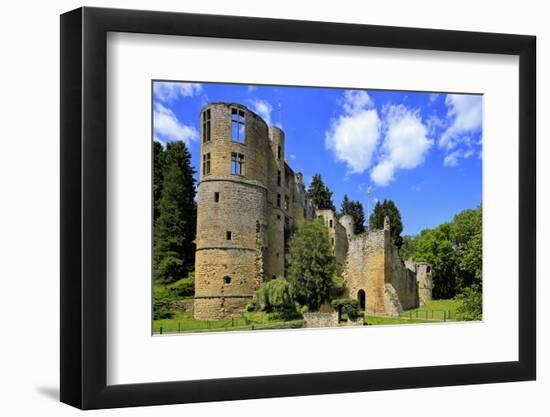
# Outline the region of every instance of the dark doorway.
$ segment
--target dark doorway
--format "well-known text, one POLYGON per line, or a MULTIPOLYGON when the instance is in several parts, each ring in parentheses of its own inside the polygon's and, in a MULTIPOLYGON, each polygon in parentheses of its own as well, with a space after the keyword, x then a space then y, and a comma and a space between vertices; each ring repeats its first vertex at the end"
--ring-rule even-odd
POLYGON ((361 310, 365 310, 366 302, 366 300, 365 291, 361 289, 361 290, 358 291, 358 298, 359 306, 361 310))

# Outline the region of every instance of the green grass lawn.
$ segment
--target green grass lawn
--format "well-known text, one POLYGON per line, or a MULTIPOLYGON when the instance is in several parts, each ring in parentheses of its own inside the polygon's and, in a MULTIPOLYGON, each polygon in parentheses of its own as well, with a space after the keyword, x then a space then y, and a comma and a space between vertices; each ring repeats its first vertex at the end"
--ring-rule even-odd
POLYGON ((433 300, 418 308, 404 311, 401 315, 401 317, 407 317, 415 319, 419 319, 455 321, 456 319, 456 311, 459 303, 453 299, 447 299, 445 300, 433 300))
POLYGON ((379 316, 365 316, 364 323, 367 325, 388 325, 403 324, 426 323, 434 323, 430 320, 412 319, 399 317, 379 316))
POLYGON ((285 329, 302 327, 304 321, 300 320, 285 321, 277 320, 271 320, 267 314, 258 312, 250 313, 246 313, 246 317, 241 317, 230 320, 215 320, 203 321, 194 319, 192 312, 179 312, 171 318, 154 320, 153 334, 160 334, 162 329, 162 334, 194 331, 192 332, 207 332, 226 331, 249 330, 276 329, 285 329))

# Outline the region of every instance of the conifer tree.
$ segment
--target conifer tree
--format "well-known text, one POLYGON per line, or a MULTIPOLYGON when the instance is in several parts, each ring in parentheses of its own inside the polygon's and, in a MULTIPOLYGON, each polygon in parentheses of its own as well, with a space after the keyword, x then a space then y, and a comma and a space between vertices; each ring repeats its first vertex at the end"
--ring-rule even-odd
POLYGON ((333 194, 330 190, 324 183, 319 172, 313 176, 312 181, 309 187, 308 192, 308 196, 319 209, 330 209, 336 211, 332 198, 333 194))
POLYGON ((168 144, 165 151, 165 164, 163 172, 162 192, 159 203, 159 215, 154 230, 154 280, 158 283, 171 283, 187 276, 194 267, 195 246, 194 241, 196 229, 196 214, 194 169, 191 164, 191 156, 184 142, 176 141, 168 144))
POLYGON ((153 141, 153 224, 155 224, 160 212, 159 208, 160 200, 162 192, 163 174, 165 158, 165 153, 162 144, 156 141, 153 141))
POLYGON ((345 194, 341 207, 341 215, 351 215, 353 219, 354 225, 354 233, 357 234, 363 233, 366 230, 364 225, 365 221, 364 209, 362 203, 354 200, 350 200, 345 194))
POLYGON ((384 225, 384 218, 388 215, 390 222, 390 233, 393 239, 394 244, 399 248, 403 245, 403 239, 400 234, 403 230, 403 226, 400 213, 395 203, 391 200, 384 200, 383 203, 377 202, 369 219, 369 229, 382 229, 384 225))

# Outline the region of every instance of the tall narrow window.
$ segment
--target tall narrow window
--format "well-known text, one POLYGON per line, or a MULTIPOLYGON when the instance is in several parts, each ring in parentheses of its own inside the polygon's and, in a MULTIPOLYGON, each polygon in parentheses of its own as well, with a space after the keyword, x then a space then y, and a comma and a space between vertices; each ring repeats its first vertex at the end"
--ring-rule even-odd
POLYGON ((203 137, 202 138, 204 143, 210 142, 211 138, 211 111, 210 109, 206 109, 202 114, 202 133, 203 137))
POLYGON ((233 107, 231 116, 232 136, 232 140, 241 143, 245 143, 245 115, 244 111, 234 108, 233 107))
POLYGON ((215 202, 219 202, 220 197, 219 192, 214 192, 214 200, 215 202))
POLYGON ((277 158, 280 160, 281 159, 282 149, 280 145, 278 145, 277 150, 277 158))
POLYGON ((281 172, 282 171, 278 170, 277 179, 277 185, 280 186, 281 186, 281 172))
POLYGON ((333 219, 329 220, 329 227, 332 228, 333 228, 333 220, 331 220, 333 219))
POLYGON ((277 207, 281 207, 281 194, 277 194, 277 207))
POLYGON ((244 155, 237 153, 232 153, 231 156, 231 174, 236 175, 240 175, 240 176, 244 175, 244 155))
POLYGON ((207 153, 203 155, 203 175, 207 175, 210 174, 211 162, 211 160, 210 153, 207 153))
POLYGON ((288 195, 285 195, 285 205, 284 209, 287 210, 289 210, 290 206, 290 199, 288 195))
POLYGON ((230 231, 226 231, 226 240, 232 240, 232 232, 230 231))

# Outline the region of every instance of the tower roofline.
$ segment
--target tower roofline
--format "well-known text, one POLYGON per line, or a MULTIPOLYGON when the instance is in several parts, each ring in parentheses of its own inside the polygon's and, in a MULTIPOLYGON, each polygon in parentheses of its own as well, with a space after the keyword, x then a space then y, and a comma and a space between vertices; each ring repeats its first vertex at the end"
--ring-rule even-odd
MULTIPOLYGON (((248 112, 253 116, 263 122, 268 129, 272 128, 276 128, 274 126, 270 126, 262 117, 252 110, 244 105, 236 102, 224 102, 218 101, 220 102, 209 102, 201 107, 201 113, 207 108, 211 106, 222 105, 228 107, 234 107, 239 108, 248 112)), ((278 128, 281 132, 285 132, 278 128)))

